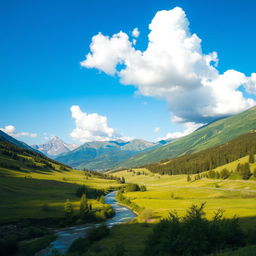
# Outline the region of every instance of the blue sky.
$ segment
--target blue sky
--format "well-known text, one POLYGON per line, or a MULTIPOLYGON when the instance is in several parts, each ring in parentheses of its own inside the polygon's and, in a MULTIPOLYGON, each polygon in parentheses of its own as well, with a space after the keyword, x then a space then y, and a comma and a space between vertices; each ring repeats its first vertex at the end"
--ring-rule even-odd
MULTIPOLYGON (((44 142, 46 137, 56 135, 68 142, 76 141, 68 135, 75 129, 75 120, 71 117, 70 107, 77 104, 82 111, 90 114, 95 113, 107 117, 108 125, 116 130, 124 136, 154 140, 167 134, 184 130, 184 125, 171 122, 173 104, 168 103, 165 99, 158 99, 153 96, 138 95, 136 87, 131 85, 125 86, 121 84, 117 75, 111 77, 98 69, 88 69, 80 66, 80 62, 84 60, 86 54, 90 52, 89 46, 93 36, 99 32, 110 37, 114 34, 122 31, 130 35, 136 26, 141 33, 137 40, 136 49, 145 50, 147 45, 148 26, 158 10, 170 10, 179 5, 185 12, 190 23, 190 31, 197 34, 202 40, 203 53, 207 54, 216 50, 219 59, 218 70, 221 73, 231 69, 237 70, 249 76, 256 71, 255 65, 256 53, 255 49, 256 41, 255 29, 256 25, 255 17, 256 3, 250 0, 216 1, 207 0, 151 1, 84 0, 68 1, 45 0, 33 1, 15 1, 11 0, 0 2, 0 87, 1 91, 0 98, 0 127, 11 125, 15 126, 17 133, 22 132, 38 133, 38 137, 32 138, 25 136, 18 138, 31 144, 44 142), (159 133, 153 132, 156 127, 162 128, 159 133)), ((243 96, 248 97, 245 91, 243 96)))

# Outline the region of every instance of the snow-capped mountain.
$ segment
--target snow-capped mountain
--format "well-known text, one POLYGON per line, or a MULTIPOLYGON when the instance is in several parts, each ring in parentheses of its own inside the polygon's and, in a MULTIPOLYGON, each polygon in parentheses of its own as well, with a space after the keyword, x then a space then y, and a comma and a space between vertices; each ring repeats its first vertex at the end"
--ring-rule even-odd
POLYGON ((32 145, 33 148, 40 151, 46 155, 53 157, 55 157, 61 154, 69 152, 77 148, 80 145, 72 144, 68 144, 63 141, 56 136, 53 136, 49 141, 43 144, 39 145, 32 145))

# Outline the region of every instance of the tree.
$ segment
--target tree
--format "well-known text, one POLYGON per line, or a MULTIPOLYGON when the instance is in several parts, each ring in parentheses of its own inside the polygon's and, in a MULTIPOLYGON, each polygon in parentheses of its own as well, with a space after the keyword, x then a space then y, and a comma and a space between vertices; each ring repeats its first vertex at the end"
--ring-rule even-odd
POLYGON ((191 178, 189 174, 187 177, 187 182, 191 182, 191 178))
POLYGON ((86 194, 83 194, 80 201, 80 215, 81 219, 85 219, 87 216, 90 210, 89 207, 87 199, 86 194))
POLYGON ((125 184, 125 178, 123 177, 120 178, 120 183, 123 184, 125 184))
POLYGON ((255 161, 254 153, 252 151, 249 155, 249 163, 254 163, 255 161))
POLYGON ((256 169, 255 167, 253 174, 253 175, 256 179, 256 169))
POLYGON ((220 178, 225 179, 226 179, 230 176, 230 172, 225 168, 221 170, 220 174, 220 178))
POLYGON ((69 200, 70 199, 67 199, 64 205, 64 212, 67 218, 71 218, 73 216, 74 210, 73 206, 69 200))
POLYGON ((239 175, 240 174, 242 178, 242 179, 247 180, 251 177, 252 173, 251 174, 249 163, 245 163, 244 165, 240 165, 239 175))
POLYGON ((140 186, 140 191, 143 192, 147 191, 147 189, 145 185, 141 185, 143 186, 140 186))

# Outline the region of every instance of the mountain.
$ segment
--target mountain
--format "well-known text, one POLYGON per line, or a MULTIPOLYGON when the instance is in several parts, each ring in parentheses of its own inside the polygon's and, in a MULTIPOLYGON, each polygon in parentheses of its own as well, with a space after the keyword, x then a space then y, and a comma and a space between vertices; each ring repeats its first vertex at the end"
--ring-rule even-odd
POLYGON ((55 170, 60 171, 69 171, 70 169, 69 167, 56 161, 51 159, 44 155, 40 152, 35 151, 34 149, 30 147, 26 144, 17 140, 6 134, 0 131, 0 167, 6 170, 10 170, 21 171, 25 173, 30 171, 39 173, 40 172, 44 173, 46 172, 50 172, 55 170))
MULTIPOLYGON (((216 146, 197 152, 191 154, 187 154, 174 158, 170 160, 153 163, 143 166, 152 172, 156 172, 156 173, 173 175, 180 174, 197 174, 202 172, 211 170, 215 168, 232 162, 243 157, 247 156, 256 152, 256 131, 252 131, 242 135, 223 144, 216 146)), ((237 167, 235 166, 233 170, 237 167)))
POLYGON ((43 144, 39 145, 32 145, 33 148, 40 151, 46 155, 50 156, 51 157, 55 157, 61 154, 69 152, 73 150, 79 146, 75 144, 68 144, 63 141, 56 136, 53 136, 49 141, 43 144))
POLYGON ((235 138, 241 135, 249 132, 256 129, 256 107, 255 107, 236 115, 226 118, 218 120, 203 127, 184 137, 178 139, 174 141, 162 146, 152 150, 134 156, 129 159, 122 162, 117 166, 120 168, 125 168, 139 166, 163 160, 172 158, 186 154, 199 151, 215 146, 222 144, 235 138))
POLYGON ((15 145, 24 149, 32 150, 33 151, 38 153, 37 149, 34 148, 21 141, 18 140, 10 136, 4 132, 0 130, 0 139, 1 141, 5 141, 15 145))
POLYGON ((67 164, 73 167, 80 168, 84 168, 94 170, 103 170, 111 168, 115 166, 120 162, 125 160, 136 154, 153 148, 158 146, 158 144, 150 142, 144 140, 134 139, 136 140, 128 141, 119 140, 113 141, 101 141, 89 142, 82 145, 76 149, 70 152, 62 154, 55 159, 58 161, 67 164))

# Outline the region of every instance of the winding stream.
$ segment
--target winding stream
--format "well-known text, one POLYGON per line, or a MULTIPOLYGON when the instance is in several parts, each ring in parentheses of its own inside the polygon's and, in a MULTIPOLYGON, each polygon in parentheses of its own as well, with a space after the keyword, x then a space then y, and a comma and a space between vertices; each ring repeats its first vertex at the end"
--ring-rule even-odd
MULTIPOLYGON (((78 238, 86 236, 86 230, 87 230, 93 227, 96 227, 102 224, 102 223, 98 224, 87 224, 65 228, 61 229, 56 232, 57 238, 56 240, 52 242, 48 248, 44 249, 34 255, 37 256, 49 256, 53 250, 56 250, 63 254, 66 253, 72 242, 78 238)), ((111 219, 107 219, 104 223, 109 227, 119 224, 124 223, 132 219, 136 216, 131 210, 125 207, 118 204, 115 198, 116 194, 116 191, 111 192, 105 196, 105 203, 111 205, 115 211, 115 215, 111 219)))

